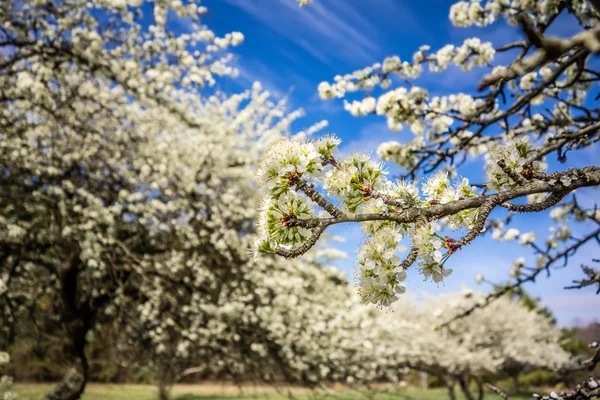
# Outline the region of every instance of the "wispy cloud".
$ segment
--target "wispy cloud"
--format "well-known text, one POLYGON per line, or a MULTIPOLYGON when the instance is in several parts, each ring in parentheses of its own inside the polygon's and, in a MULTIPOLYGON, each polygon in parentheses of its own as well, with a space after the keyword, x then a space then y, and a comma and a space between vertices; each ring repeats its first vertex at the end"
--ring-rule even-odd
POLYGON ((319 96, 315 87, 313 85, 313 93, 308 99, 308 104, 303 108, 309 113, 317 112, 336 116, 346 112, 343 108, 343 104, 337 99, 333 100, 322 100, 319 96))
POLYGON ((225 0, 229 3, 241 9, 276 32, 290 40, 316 58, 325 63, 330 63, 332 59, 345 61, 356 60, 363 63, 374 61, 380 53, 377 41, 372 39, 378 37, 378 31, 376 27, 353 8, 353 4, 342 0, 331 0, 323 2, 316 2, 307 7, 300 9, 296 2, 288 0, 256 1, 247 0, 225 0))
POLYGON ((378 22, 388 25, 401 27, 404 33, 400 39, 410 36, 419 38, 420 44, 424 44, 429 42, 434 38, 430 27, 425 24, 419 15, 408 5, 413 2, 394 0, 372 0, 359 3, 365 7, 360 12, 366 12, 369 10, 377 10, 378 14, 378 22))
POLYGON ((333 65, 333 63, 331 59, 327 57, 328 56, 321 51, 316 48, 307 41, 303 39, 298 39, 296 40, 299 46, 300 46, 310 54, 324 63, 328 65, 333 65))
POLYGON ((276 79, 277 75, 265 64, 255 59, 244 59, 242 63, 237 62, 235 66, 239 72, 239 78, 245 85, 249 87, 256 81, 260 82, 263 87, 276 97, 282 97, 286 92, 290 90, 290 86, 286 87, 285 84, 280 82, 276 79))
MULTIPOLYGON (((400 133, 391 131, 387 126, 387 123, 379 117, 374 117, 379 119, 379 121, 365 125, 353 139, 342 142, 341 150, 345 153, 354 152, 363 152, 375 154, 377 147, 384 142, 393 140, 402 142, 403 141, 413 139, 412 138, 401 137, 407 135, 412 135, 412 133, 402 132, 400 133)), ((340 136, 344 139, 343 135, 340 136)))

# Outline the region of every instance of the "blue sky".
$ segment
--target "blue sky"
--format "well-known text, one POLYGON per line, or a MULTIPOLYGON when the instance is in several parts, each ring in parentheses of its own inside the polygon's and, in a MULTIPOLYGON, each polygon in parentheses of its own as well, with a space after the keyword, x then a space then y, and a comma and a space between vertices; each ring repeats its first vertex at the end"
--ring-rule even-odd
MULTIPOLYGON (((316 0, 309 7, 299 8, 294 0, 206 0, 202 3, 210 10, 204 21, 217 35, 236 30, 245 33, 245 44, 235 49, 235 64, 240 71, 240 78, 220 82, 221 88, 227 91, 238 91, 249 87, 256 80, 277 97, 287 96, 292 107, 302 107, 308 115, 295 126, 300 129, 324 119, 329 121, 328 131, 333 132, 343 139, 342 151, 374 151, 380 142, 390 140, 407 141, 412 134, 406 129, 400 133, 390 132, 381 117, 352 117, 345 111, 341 100, 321 101, 317 93, 318 83, 383 60, 385 56, 396 55, 408 60, 420 45, 427 44, 436 49, 448 43, 459 44, 466 38, 478 36, 495 44, 504 44, 519 38, 519 31, 499 23, 484 30, 452 27, 447 17, 451 2, 443 0, 316 0)), ((450 259, 447 267, 455 269, 453 275, 440 287, 430 282, 423 282, 421 277, 414 269, 407 280, 407 289, 416 293, 440 293, 458 290, 463 287, 476 287, 473 277, 482 271, 488 279, 498 282, 505 279, 513 261, 522 255, 533 262, 530 251, 514 243, 496 243, 489 238, 480 238, 450 259)), ((600 296, 596 296, 593 290, 567 291, 561 289, 573 279, 580 277, 579 265, 597 257, 597 243, 585 247, 569 260, 569 267, 552 271, 551 277, 542 276, 536 284, 525 286, 531 293, 542 298, 542 302, 553 310, 561 325, 600 320, 600 296)), ((416 83, 434 94, 447 94, 471 90, 482 71, 466 74, 454 67, 441 74, 426 73, 416 83)), ((358 225, 336 226, 331 232, 346 237, 346 243, 339 246, 350 255, 337 265, 351 276, 355 251, 363 239, 358 225)), ((541 239, 548 235, 548 216, 546 212, 542 215, 517 216, 514 226, 522 231, 535 231, 541 239)), ((483 172, 481 162, 471 162, 459 171, 473 182, 482 182, 483 172)), ((573 33, 577 26, 565 18, 550 31, 554 35, 565 36, 573 33)), ((597 163, 599 153, 597 148, 582 153, 578 158, 577 165, 597 163)), ((589 189, 577 194, 581 200, 591 205, 599 194, 598 190, 589 189)), ((592 226, 575 226, 576 231, 584 232, 592 226)))

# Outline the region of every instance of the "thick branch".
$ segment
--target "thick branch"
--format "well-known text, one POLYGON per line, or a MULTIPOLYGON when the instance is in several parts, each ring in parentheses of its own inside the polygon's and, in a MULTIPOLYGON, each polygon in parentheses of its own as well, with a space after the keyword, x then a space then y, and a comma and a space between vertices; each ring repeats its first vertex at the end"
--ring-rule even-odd
POLYGON ((569 186, 564 186, 559 180, 553 184, 546 182, 533 182, 517 188, 485 196, 465 199, 428 207, 404 209, 400 211, 391 213, 373 213, 359 214, 337 218, 326 218, 298 221, 298 225, 308 228, 313 228, 324 225, 328 226, 341 223, 352 222, 361 222, 383 220, 389 220, 401 223, 412 223, 421 219, 439 219, 446 216, 453 215, 461 211, 480 207, 488 201, 498 204, 529 195, 538 193, 571 192, 578 188, 596 186, 600 185, 600 167, 589 167, 571 170, 553 175, 559 178, 563 176, 578 176, 578 179, 572 179, 569 186))
POLYGON ((500 159, 497 163, 497 164, 502 170, 505 173, 516 183, 520 185, 523 185, 527 183, 527 180, 508 167, 504 161, 500 159))
POLYGON ((534 212, 540 212, 554 206, 560 202, 569 192, 563 191, 558 191, 553 193, 544 200, 537 203, 522 205, 513 204, 509 203, 500 205, 505 207, 509 210, 515 212, 527 213, 534 212))
MULTIPOLYGON (((298 247, 290 250, 284 249, 278 249, 276 254, 289 258, 297 257, 305 253, 315 245, 320 236, 327 227, 336 224, 348 222, 361 222, 383 220, 394 221, 400 223, 412 223, 418 220, 431 220, 440 219, 446 216, 453 215, 461 211, 486 206, 480 213, 484 224, 486 218, 496 205, 531 194, 548 192, 566 194, 578 188, 600 185, 600 167, 590 167, 579 169, 573 169, 560 173, 551 174, 559 180, 562 176, 569 176, 571 180, 570 185, 566 186, 558 181, 553 184, 545 181, 530 183, 518 188, 486 196, 481 196, 423 208, 408 208, 394 213, 374 213, 360 214, 330 218, 318 218, 306 220, 296 220, 288 222, 288 226, 301 226, 313 230, 312 234, 305 243, 298 247), (577 175, 577 179, 571 178, 577 175)), ((463 240, 467 243, 475 238, 478 233, 472 230, 463 240)), ((480 232, 484 225, 479 228, 480 232)))
POLYGON ((531 44, 538 48, 536 52, 524 60, 516 63, 508 68, 500 70, 484 77, 478 86, 478 90, 482 90, 499 82, 512 79, 518 76, 532 71, 550 61, 556 60, 567 52, 580 46, 594 53, 600 51, 600 25, 588 30, 582 32, 568 39, 552 38, 545 37, 535 29, 532 22, 524 13, 519 16, 519 22, 523 31, 531 44))

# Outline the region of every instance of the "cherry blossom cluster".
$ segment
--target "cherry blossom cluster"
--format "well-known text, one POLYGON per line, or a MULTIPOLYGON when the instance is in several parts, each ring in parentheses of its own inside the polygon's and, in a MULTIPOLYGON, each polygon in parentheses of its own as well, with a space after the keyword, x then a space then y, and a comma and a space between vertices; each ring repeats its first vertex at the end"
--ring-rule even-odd
POLYGON ((403 168, 408 169, 412 167, 415 164, 419 150, 424 149, 425 141, 422 137, 418 136, 411 141, 402 144, 396 141, 392 141, 381 143, 376 150, 377 155, 383 160, 392 162, 403 168))
MULTIPOLYGON (((528 136, 520 135, 501 144, 494 142, 487 156, 487 190, 498 190, 496 194, 484 196, 464 178, 451 181, 451 172, 442 170, 424 180, 419 189, 414 182, 389 180, 384 166, 363 153, 333 157, 340 140, 330 135, 318 141, 285 140, 274 143, 266 153, 255 176, 265 193, 258 219, 259 230, 253 249, 255 257, 262 253, 272 253, 289 258, 303 254, 316 244, 322 232, 330 225, 349 222, 362 223, 366 241, 358 251, 357 285, 364 302, 389 307, 405 289, 406 269, 415 262, 423 277, 439 283, 453 271, 445 265, 451 256, 486 230, 486 221, 492 210, 504 201, 525 196, 517 190, 529 186, 531 192, 554 193, 546 200, 537 200, 531 206, 503 205, 510 209, 527 210, 531 207, 548 208, 559 195, 575 189, 574 182, 578 185, 595 185, 600 178, 593 167, 588 178, 583 171, 568 171, 546 175, 545 165, 537 160, 538 153, 528 136), (445 228, 451 231, 468 231, 462 237, 455 239, 444 233, 445 228), (410 244, 410 251, 403 262, 399 254, 408 250, 404 243, 410 244)), ((533 232, 521 233, 515 228, 505 229, 501 221, 493 223, 492 238, 510 241, 517 239, 522 246, 532 247, 537 237, 533 232)), ((550 246, 557 239, 564 241, 571 237, 567 227, 555 230, 549 240, 550 246)), ((520 261, 510 274, 517 277, 524 264, 520 261)), ((545 257, 538 261, 543 265, 545 257)))
POLYGON ((407 265, 402 263, 399 254, 407 249, 401 242, 406 238, 410 241, 414 257, 419 259, 418 268, 424 278, 439 283, 453 271, 444 266, 449 257, 463 245, 440 232, 446 227, 452 230, 474 230, 480 211, 475 207, 458 211, 441 219, 441 223, 422 221, 399 223, 385 216, 399 212, 430 207, 478 197, 475 187, 470 186, 467 178, 451 183, 448 172, 437 173, 422 183, 421 190, 412 182, 388 180, 383 165, 372 160, 366 154, 354 154, 334 158, 340 140, 331 135, 317 141, 297 140, 282 140, 274 143, 266 153, 256 173, 256 178, 265 192, 258 218, 259 231, 252 249, 256 257, 263 252, 289 256, 293 253, 299 255, 314 245, 320 233, 314 234, 333 221, 360 220, 361 216, 381 216, 363 219, 363 227, 366 237, 365 243, 358 251, 358 269, 356 274, 360 293, 364 302, 386 306, 394 302, 405 289, 401 282, 405 280, 407 265), (321 219, 312 207, 320 207, 325 215, 329 214, 333 219, 321 219), (339 209, 330 199, 339 203, 339 209))
MULTIPOLYGON (((367 115, 372 113, 386 117, 390 129, 394 131, 401 131, 404 125, 409 126, 412 133, 418 137, 429 136, 427 128, 435 134, 445 133, 454 122, 453 115, 462 118, 475 114, 483 104, 482 100, 474 98, 463 93, 442 97, 436 96, 429 99, 427 92, 423 88, 413 87, 409 90, 402 87, 383 93, 377 100, 373 97, 368 96, 361 100, 348 101, 344 102, 345 109, 355 116, 367 115)), ((462 132, 463 137, 469 132, 462 132)))
POLYGON ((430 52, 430 46, 425 45, 420 47, 418 51, 414 53, 411 61, 401 61, 400 56, 391 56, 384 59, 382 63, 376 63, 372 65, 345 75, 338 75, 334 77, 334 83, 324 82, 319 83, 318 90, 322 99, 329 99, 335 97, 342 98, 347 93, 355 92, 361 90, 369 91, 377 88, 386 89, 390 87, 394 74, 403 79, 413 79, 419 77, 423 71, 423 64, 429 64, 429 70, 438 72, 445 70, 451 62, 467 71, 475 67, 488 65, 494 59, 495 51, 490 42, 483 42, 478 38, 471 38, 465 40, 461 46, 448 45, 435 52, 430 52))
POLYGON ((406 273, 400 265, 401 259, 396 254, 397 250, 401 250, 399 243, 403 236, 402 230, 389 226, 380 228, 372 234, 358 252, 359 269, 357 273, 360 287, 359 293, 365 303, 380 304, 384 306, 389 306, 398 299, 397 294, 405 293, 405 287, 400 283, 406 279, 406 273))
POLYGON ((537 152, 528 136, 522 136, 507 140, 504 144, 494 143, 490 146, 489 152, 486 155, 487 162, 486 167, 486 172, 488 180, 488 187, 499 190, 502 189, 512 189, 520 185, 522 185, 527 176, 532 177, 545 171, 546 165, 536 159, 537 152))
MULTIPOLYGON (((468 1, 460 1, 456 3, 451 7, 449 16, 454 26, 461 27, 477 26, 482 27, 490 24, 504 17, 514 24, 516 15, 521 12, 525 11, 531 13, 540 23, 547 22, 550 17, 557 14, 560 10, 561 0, 545 0, 539 1, 517 0, 490 0, 486 1, 476 0, 470 0, 468 1)), ((584 0, 576 0, 571 6, 574 12, 582 16, 586 16, 586 20, 594 18, 593 10, 590 3, 584 0)))

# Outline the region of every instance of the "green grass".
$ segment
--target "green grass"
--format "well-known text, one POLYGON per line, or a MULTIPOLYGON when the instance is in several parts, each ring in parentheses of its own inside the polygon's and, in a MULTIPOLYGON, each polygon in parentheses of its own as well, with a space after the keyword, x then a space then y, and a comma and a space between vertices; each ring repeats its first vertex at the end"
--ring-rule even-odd
MULTIPOLYGON (((443 400, 447 399, 446 391, 442 389, 433 389, 425 390, 411 387, 400 389, 383 389, 377 392, 362 391, 352 391, 348 389, 333 390, 329 392, 316 391, 300 388, 275 388, 267 386, 245 386, 241 392, 239 388, 229 385, 207 384, 205 385, 177 385, 173 391, 173 400, 227 400, 232 399, 251 400, 280 400, 293 398, 299 400, 360 400, 392 400, 396 399, 415 400, 443 400), (292 393, 293 397, 288 397, 288 393, 292 393)), ((81 400, 157 400, 156 386, 148 385, 114 384, 89 384, 81 400)), ((52 384, 23 383, 15 385, 16 391, 19 395, 19 400, 39 400, 52 388, 52 384)), ((496 394, 486 393, 486 399, 501 399, 496 394)), ((531 399, 531 396, 512 396, 513 400, 531 399)), ((461 395, 457 392, 457 400, 464 400, 461 395)))

